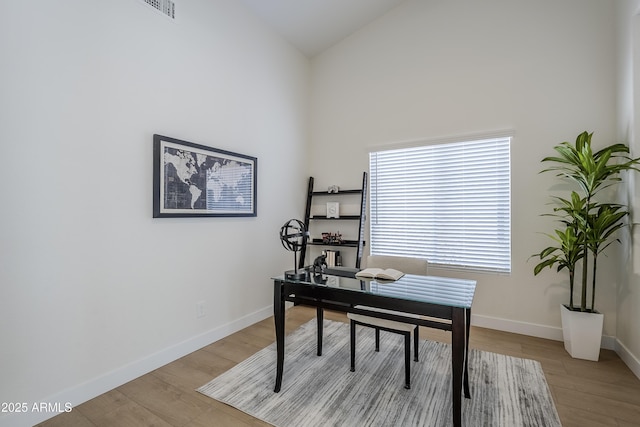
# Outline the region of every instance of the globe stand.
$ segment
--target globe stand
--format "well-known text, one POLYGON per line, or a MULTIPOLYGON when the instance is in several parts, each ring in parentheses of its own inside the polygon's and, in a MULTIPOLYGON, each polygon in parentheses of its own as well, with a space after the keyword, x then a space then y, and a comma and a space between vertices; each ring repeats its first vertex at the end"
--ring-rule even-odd
POLYGON ((285 272, 285 279, 287 280, 300 281, 306 281, 308 276, 307 277, 307 272, 303 270, 293 271, 295 270, 289 270, 285 272))
POLYGON ((280 238, 281 242, 286 249, 294 253, 294 270, 285 271, 285 278, 288 280, 306 280, 308 273, 305 269, 298 269, 298 258, 297 254, 301 247, 306 244, 308 233, 304 224, 300 221, 296 219, 291 219, 282 226, 280 230, 280 238))
POLYGON ((289 270, 285 272, 285 278, 288 280, 305 280, 307 277, 308 272, 304 269, 299 269, 297 268, 298 264, 298 260, 297 251, 293 251, 294 255, 294 263, 295 269, 293 270, 289 270))

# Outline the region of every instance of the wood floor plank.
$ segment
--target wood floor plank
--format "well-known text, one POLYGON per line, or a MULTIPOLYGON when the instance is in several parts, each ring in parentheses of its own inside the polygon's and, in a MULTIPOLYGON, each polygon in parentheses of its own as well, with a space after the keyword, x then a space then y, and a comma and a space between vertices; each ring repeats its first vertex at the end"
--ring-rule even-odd
POLYGON ((167 383, 178 386, 183 390, 192 390, 197 388, 211 379, 230 369, 238 363, 215 355, 209 352, 202 351, 198 351, 184 357, 174 362, 164 366, 152 372, 156 376, 160 378, 167 383))
POLYGON ((138 427, 143 426, 166 427, 172 427, 175 425, 168 422, 151 410, 133 401, 129 400, 127 403, 110 412, 98 415, 94 420, 95 426, 106 427, 138 427))
MULTIPOLYGON (((174 427, 194 426, 199 427, 267 427, 267 424, 229 406, 198 393, 194 390, 271 343, 275 340, 273 318, 269 318, 207 346, 120 387, 76 407, 72 412, 61 414, 39 425, 39 427, 167 426, 174 427)), ((562 423, 564 427, 585 427, 608 426, 623 427, 640 426, 640 381, 613 351, 602 350, 599 363, 573 359, 567 354, 561 342, 475 327, 471 328, 470 344, 472 348, 536 360, 541 363, 562 423)), ((286 332, 290 333, 304 323, 315 318, 315 309, 297 306, 286 311, 286 332)), ((420 338, 450 343, 450 332, 421 327, 420 338)), ((325 319, 347 322, 345 314, 326 311, 325 319)))
POLYGON ((189 424, 190 427, 250 427, 253 420, 242 420, 223 411, 212 407, 210 410, 202 414, 191 422, 189 424))
POLYGON ((555 404, 560 415, 562 424, 563 427, 616 427, 619 425, 617 420, 613 417, 590 413, 568 406, 555 404))
POLYGON ((640 422, 640 406, 618 401, 611 397, 597 396, 580 390, 570 389, 554 386, 554 396, 561 402, 563 406, 569 406, 576 410, 581 410, 587 419, 596 417, 605 417, 609 419, 619 419, 628 422, 640 422))
POLYGON ((80 412, 74 409, 70 412, 60 414, 42 423, 36 425, 35 427, 96 427, 97 425, 92 422, 85 416, 80 412))
POLYGON ((150 373, 136 380, 117 388, 132 400, 147 409, 161 418, 171 425, 176 426, 182 426, 186 424, 208 410, 208 405, 200 399, 193 392, 184 392, 177 387, 165 382, 150 373))
POLYGON ((616 383, 605 382, 586 377, 581 377, 551 374, 545 373, 548 384, 565 389, 577 391, 598 397, 614 400, 640 406, 640 395, 636 386, 630 385, 624 382, 616 383))
POLYGON ((129 398, 116 389, 114 389, 84 403, 84 404, 73 410, 83 414, 90 420, 94 420, 106 413, 114 411, 120 407, 127 404, 129 402, 129 398))
POLYGON ((240 362, 251 356, 264 347, 260 347, 245 343, 239 342, 232 337, 229 337, 229 339, 221 340, 207 346, 202 349, 203 351, 212 353, 214 355, 225 358, 236 363, 240 362))
MULTIPOLYGON (((265 337, 261 330, 255 329, 242 329, 244 330, 235 333, 232 338, 236 340, 241 343, 247 344, 257 348, 261 349, 269 345, 275 341, 275 335, 273 338, 269 337, 265 337)), ((274 329, 272 325, 270 329, 274 329)))

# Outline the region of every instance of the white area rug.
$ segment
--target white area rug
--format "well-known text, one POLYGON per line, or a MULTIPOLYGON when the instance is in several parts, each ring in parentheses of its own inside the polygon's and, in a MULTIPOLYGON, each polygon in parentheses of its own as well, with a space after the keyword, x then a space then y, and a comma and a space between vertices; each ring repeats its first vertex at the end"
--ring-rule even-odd
MULTIPOLYGON (((276 357, 275 342, 197 390, 202 393, 278 427, 345 426, 452 426, 451 379, 451 350, 449 345, 430 341, 421 341, 419 352, 420 362, 412 362, 411 390, 404 389, 404 366, 402 336, 381 331, 381 348, 379 353, 374 352, 373 329, 359 327, 356 357, 356 373, 349 370, 349 324, 325 320, 323 356, 316 356, 316 323, 315 318, 287 336, 282 387, 280 393, 274 393, 276 357)), ((561 425, 540 364, 536 361, 471 350, 469 368, 471 399, 462 399, 463 426, 539 426, 552 427, 561 425)))

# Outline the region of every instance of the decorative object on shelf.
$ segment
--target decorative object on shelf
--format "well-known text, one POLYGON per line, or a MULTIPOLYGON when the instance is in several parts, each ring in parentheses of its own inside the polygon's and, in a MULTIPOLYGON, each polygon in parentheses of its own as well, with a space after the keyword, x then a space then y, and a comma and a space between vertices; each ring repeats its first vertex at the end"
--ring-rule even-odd
POLYGON ((328 193, 338 193, 339 191, 339 186, 335 185, 332 185, 328 187, 328 193))
POLYGON ((312 268, 314 274, 323 273, 325 270, 327 266, 326 257, 327 259, 326 254, 321 254, 323 255, 318 256, 314 261, 312 268))
POLYGON ((327 218, 338 218, 340 217, 339 210, 339 202, 328 202, 326 203, 327 209, 327 218))
POLYGON ((591 146, 592 133, 583 132, 576 138, 575 145, 565 141, 554 147, 558 157, 546 157, 542 161, 554 164, 541 172, 552 171, 565 182, 572 183, 577 190, 571 191, 569 198, 553 197, 557 204, 552 213, 546 215, 556 217, 561 225, 550 237, 556 243, 531 256, 541 260, 534 268, 535 276, 545 268, 557 266, 557 271, 565 269, 569 272, 569 303, 561 306, 563 334, 566 349, 572 357, 598 361, 602 335, 603 315, 595 310, 596 279, 598 255, 611 244, 619 239, 614 238, 615 232, 627 225, 625 218, 628 214, 627 206, 615 203, 606 199, 608 192, 599 192, 621 181, 620 172, 638 170, 639 158, 630 158, 628 145, 616 143, 593 153, 591 146), (580 280, 580 300, 574 306, 574 281, 579 263, 581 267, 580 280), (590 306, 588 302, 588 292, 589 260, 591 264, 590 306), (591 342, 591 350, 585 347, 587 341, 591 342), (594 338, 587 338, 590 333, 594 338))
POLYGON ((285 272, 285 276, 287 279, 300 280, 305 278, 307 273, 305 270, 299 270, 298 265, 297 252, 307 244, 308 232, 303 222, 297 219, 290 219, 280 228, 280 239, 284 248, 294 253, 294 269, 285 272))
POLYGON ((327 256, 326 257, 327 266, 330 267, 342 266, 342 262, 341 258, 340 251, 328 250, 325 251, 323 251, 323 254, 327 256))
POLYGON ((257 186, 257 158, 180 140, 160 135, 153 135, 153 217, 233 217, 256 216, 257 186))
POLYGON ((322 243, 327 244, 338 244, 338 245, 343 243, 342 235, 338 232, 334 233, 328 232, 323 232, 322 235, 322 243))

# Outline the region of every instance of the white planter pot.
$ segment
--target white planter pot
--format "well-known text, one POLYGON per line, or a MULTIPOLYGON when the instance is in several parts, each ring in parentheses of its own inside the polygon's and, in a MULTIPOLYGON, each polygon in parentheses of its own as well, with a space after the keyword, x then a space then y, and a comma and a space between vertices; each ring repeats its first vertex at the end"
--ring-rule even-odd
POLYGON ((573 358, 586 359, 584 360, 598 361, 601 343, 603 326, 603 314, 599 313, 588 313, 570 310, 561 304, 561 316, 565 349, 573 358))

